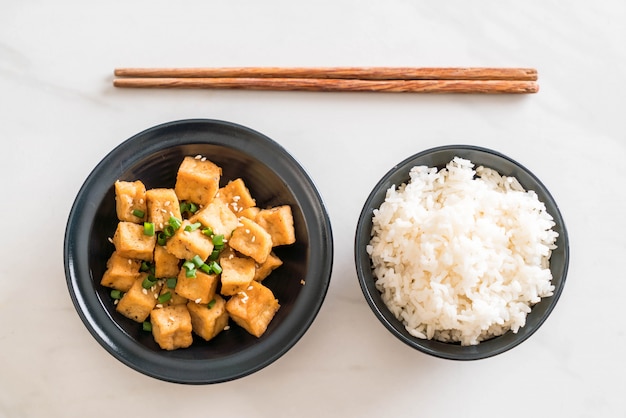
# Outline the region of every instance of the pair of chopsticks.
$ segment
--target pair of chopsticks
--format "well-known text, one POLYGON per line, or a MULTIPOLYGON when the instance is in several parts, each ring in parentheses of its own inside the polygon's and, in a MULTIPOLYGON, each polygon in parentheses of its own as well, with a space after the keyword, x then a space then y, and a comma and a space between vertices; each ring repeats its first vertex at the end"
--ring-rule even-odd
POLYGON ((127 88, 244 89, 253 90, 300 91, 317 91, 334 92, 349 91, 372 92, 443 93, 478 94, 522 94, 535 93, 539 90, 537 70, 530 68, 495 68, 491 67, 457 68, 446 67, 442 68, 380 67, 296 67, 292 68, 270 67, 219 67, 217 68, 118 68, 114 70, 113 86, 127 88))

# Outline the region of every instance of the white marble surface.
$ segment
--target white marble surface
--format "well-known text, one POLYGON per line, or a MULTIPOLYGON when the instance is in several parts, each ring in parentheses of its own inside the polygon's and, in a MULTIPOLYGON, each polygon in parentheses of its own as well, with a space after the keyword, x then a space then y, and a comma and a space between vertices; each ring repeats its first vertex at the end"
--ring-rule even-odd
POLYGON ((0 417, 154 416, 174 412, 180 416, 318 417, 323 416, 526 417, 531 416, 626 417, 626 328, 624 314, 626 235, 625 161, 626 141, 623 98, 626 94, 626 4, 621 0, 559 2, 555 1, 415 2, 405 0, 239 1, 192 0, 168 1, 0 0, 0 122, 3 231, 0 256, 0 417), (65 283, 62 256, 63 233, 70 206, 85 177, 108 151, 135 133, 161 122, 194 117, 216 118, 240 123, 267 134, 293 153, 314 178, 327 205, 335 236, 335 265, 328 296, 314 324, 297 345, 275 363, 251 376, 224 384, 192 387, 158 381, 127 368, 102 349, 82 324, 71 303, 65 283), (414 351, 395 340, 373 316, 360 292, 353 263, 353 236, 358 213, 371 187, 389 168, 411 154, 435 145, 467 143, 494 148, 522 162, 540 177, 558 201, 570 232, 572 254, 567 286, 554 313, 534 337, 516 349, 494 358, 467 364, 437 359, 414 351), (297 66, 301 65, 514 66, 537 67, 542 91, 532 96, 503 97, 206 91, 115 90, 111 85, 113 67, 124 66, 244 66, 297 66))

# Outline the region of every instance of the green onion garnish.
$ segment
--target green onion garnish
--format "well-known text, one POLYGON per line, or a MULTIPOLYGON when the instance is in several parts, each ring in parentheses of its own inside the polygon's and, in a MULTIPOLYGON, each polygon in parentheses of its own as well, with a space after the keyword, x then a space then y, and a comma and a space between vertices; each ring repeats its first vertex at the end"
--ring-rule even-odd
POLYGON ((113 289, 112 291, 111 289, 110 296, 114 299, 121 299, 123 296, 123 292, 119 290, 115 289, 113 289))
POLYGON ((216 301, 215 299, 212 299, 207 305, 208 308, 210 309, 215 305, 216 301))
POLYGON ((208 264, 204 263, 198 268, 200 269, 207 274, 211 274, 212 273, 212 269, 211 268, 208 264))
POLYGON ((164 235, 168 238, 173 236, 176 230, 175 229, 172 225, 165 225, 163 229, 163 231, 164 235))
POLYGON ((140 271, 143 272, 148 271, 150 268, 150 266, 148 262, 144 261, 143 260, 140 267, 140 271))
POLYGON ((224 246, 224 235, 220 234, 218 235, 214 235, 212 239, 213 243, 215 248, 220 249, 222 249, 224 246))
POLYGON ((204 234, 206 236, 210 237, 214 234, 213 233, 212 229, 207 227, 201 230, 202 234, 204 234))
POLYGON ((158 245, 163 246, 165 246, 167 242, 167 237, 165 233, 163 232, 159 232, 157 235, 157 241, 158 245))
POLYGON ((166 280, 166 284, 168 288, 173 289, 176 287, 177 282, 177 278, 175 277, 171 277, 166 280))
POLYGON ((173 216, 170 216, 168 223, 176 230, 179 229, 182 223, 182 221, 177 218, 173 216))
POLYGON ((150 289, 151 287, 155 285, 157 280, 153 276, 149 275, 143 280, 142 285, 142 287, 146 289, 150 289))
POLYGON ((144 235, 148 236, 152 236, 155 234, 155 230, 154 223, 148 222, 144 222, 144 235))
POLYGON ((164 293, 158 297, 157 301, 159 302, 157 303, 164 303, 168 302, 171 298, 172 296, 171 292, 167 291, 169 292, 164 293))
POLYGON ((186 277, 189 278, 195 278, 196 276, 196 268, 195 264, 191 261, 184 261, 183 266, 186 270, 186 277))
POLYGON ((145 214, 142 210, 136 209, 135 208, 132 212, 133 215, 139 218, 143 218, 145 214))
POLYGON ((210 265, 211 270, 216 274, 220 274, 222 273, 222 269, 220 265, 215 261, 213 261, 210 265))
POLYGON ((190 232, 194 231, 202 226, 200 222, 195 222, 197 223, 190 224, 186 226, 185 227, 185 231, 190 232))
POLYGON ((199 255, 195 255, 191 260, 191 261, 195 266, 197 268, 201 267, 204 263, 204 262, 200 256, 199 255))
POLYGON ((210 261, 214 261, 218 259, 221 251, 218 249, 214 249, 208 259, 210 261))
POLYGON ((147 321, 145 321, 142 323, 142 327, 143 331, 150 332, 152 331, 152 326, 151 322, 147 321))

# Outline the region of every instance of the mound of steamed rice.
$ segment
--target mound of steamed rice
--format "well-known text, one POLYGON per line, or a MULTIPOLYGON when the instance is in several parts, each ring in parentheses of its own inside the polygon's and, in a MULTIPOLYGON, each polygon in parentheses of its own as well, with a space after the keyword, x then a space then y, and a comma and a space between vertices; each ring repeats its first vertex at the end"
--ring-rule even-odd
POLYGON ((524 326, 532 305, 553 294, 552 276, 549 267, 549 259, 558 235, 552 228, 555 224, 534 191, 525 191, 515 178, 502 176, 495 171, 481 166, 475 169, 471 161, 456 157, 442 170, 419 165, 411 169, 409 182, 387 190, 385 201, 374 211, 372 237, 367 249, 372 261, 377 288, 390 311, 403 323, 410 334, 419 338, 473 345, 511 330, 515 333, 524 326))

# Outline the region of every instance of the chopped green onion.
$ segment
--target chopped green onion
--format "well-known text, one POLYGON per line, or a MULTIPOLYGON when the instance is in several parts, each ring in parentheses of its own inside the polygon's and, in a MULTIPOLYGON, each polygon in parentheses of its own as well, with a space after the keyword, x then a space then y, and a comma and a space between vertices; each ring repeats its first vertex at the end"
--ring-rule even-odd
POLYGON ((212 269, 211 268, 208 264, 204 263, 198 267, 204 272, 208 274, 210 274, 212 273, 212 269))
POLYGON ((180 208, 181 213, 188 212, 189 210, 189 203, 187 202, 181 202, 179 206, 180 208))
POLYGON ((212 299, 207 305, 207 306, 210 310, 216 303, 216 299, 212 299))
POLYGON ((208 259, 210 261, 214 261, 218 259, 221 252, 222 251, 218 249, 214 249, 208 259))
POLYGON ((189 278, 195 278, 196 276, 196 268, 195 264, 191 261, 184 261, 183 266, 186 270, 186 277, 189 278))
POLYGON ((173 236, 176 230, 172 225, 165 225, 163 229, 163 231, 164 235, 168 238, 173 236))
POLYGON ((143 218, 145 214, 142 210, 136 209, 135 208, 132 212, 133 215, 139 218, 143 218))
POLYGON ((173 289, 176 287, 177 282, 177 278, 175 277, 171 277, 166 280, 166 284, 168 288, 173 289))
POLYGON ((158 245, 162 246, 166 245, 168 236, 163 232, 159 232, 157 235, 157 241, 158 245))
POLYGON ((122 291, 116 289, 112 289, 114 290, 111 290, 110 295, 113 299, 120 299, 122 298, 124 294, 122 291))
POLYGON ((185 227, 185 231, 190 232, 194 231, 202 226, 200 222, 195 222, 197 223, 190 224, 186 226, 185 227))
POLYGON ((224 246, 224 235, 220 234, 218 235, 214 235, 212 240, 215 248, 220 249, 222 249, 224 246))
POLYGON ((206 236, 210 237, 214 234, 213 233, 212 229, 207 227, 201 230, 202 234, 204 234, 206 236))
POLYGON ((140 271, 143 272, 148 271, 150 268, 150 266, 148 262, 144 261, 143 260, 140 267, 140 271))
POLYGON ((177 218, 173 216, 170 216, 169 221, 168 221, 170 226, 171 225, 174 229, 175 230, 179 229, 182 223, 182 221, 177 218))
POLYGON ((201 266, 205 263, 199 255, 195 255, 190 261, 194 264, 196 268, 202 267, 201 266))
POLYGON ((195 203, 191 202, 189 202, 189 212, 193 213, 197 212, 198 208, 198 207, 195 203))
POLYGON ((157 280, 153 276, 149 275, 143 280, 142 285, 142 287, 146 289, 150 289, 151 287, 155 285, 157 280))
POLYGON ((220 274, 222 273, 222 269, 220 265, 215 261, 213 261, 210 266, 211 270, 216 274, 220 274))
POLYGON ((188 212, 193 214, 194 213, 198 210, 198 206, 195 203, 191 202, 181 202, 180 207, 181 213, 188 212))
POLYGON ((159 302, 157 303, 165 303, 169 301, 172 297, 172 296, 171 292, 167 291, 169 292, 164 293, 158 297, 157 301, 159 302))
POLYGON ((143 331, 150 332, 152 331, 152 326, 151 322, 147 321, 145 321, 142 323, 142 327, 143 331))
POLYGON ((148 222, 144 222, 144 235, 148 236, 152 236, 155 234, 155 230, 154 223, 148 222))

